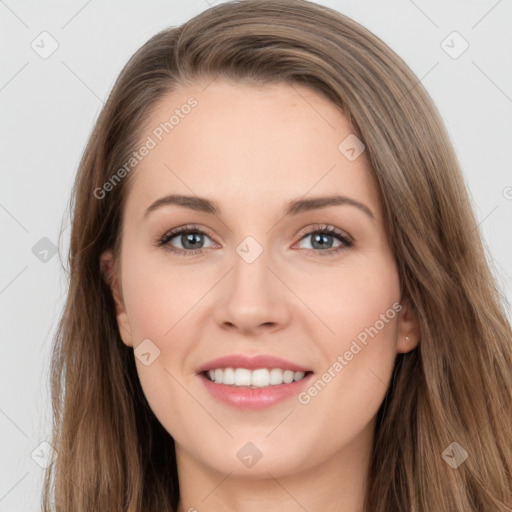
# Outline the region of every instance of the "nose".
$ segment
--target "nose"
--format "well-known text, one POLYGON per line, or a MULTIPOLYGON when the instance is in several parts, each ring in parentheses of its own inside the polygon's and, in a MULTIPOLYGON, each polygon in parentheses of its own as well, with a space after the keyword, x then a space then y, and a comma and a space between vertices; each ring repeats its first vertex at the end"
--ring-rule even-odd
POLYGON ((233 260, 233 267, 227 276, 216 307, 216 315, 218 324, 224 329, 237 330, 245 335, 255 335, 261 332, 271 332, 284 328, 289 321, 290 317, 290 306, 289 302, 291 294, 286 285, 286 276, 281 275, 269 255, 269 251, 265 250, 252 262, 236 253, 233 260))

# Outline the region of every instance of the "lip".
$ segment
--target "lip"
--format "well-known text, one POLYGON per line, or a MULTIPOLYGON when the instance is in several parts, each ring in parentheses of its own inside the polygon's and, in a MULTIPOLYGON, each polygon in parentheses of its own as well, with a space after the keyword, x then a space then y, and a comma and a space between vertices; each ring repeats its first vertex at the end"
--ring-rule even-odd
POLYGON ((239 409, 248 410, 257 410, 269 407, 299 394, 309 383, 314 374, 312 372, 299 381, 291 382, 293 383, 276 385, 260 388, 238 387, 230 385, 218 384, 211 381, 202 373, 197 376, 202 382, 206 389, 214 398, 222 403, 239 409))
POLYGON ((212 360, 200 366, 196 371, 197 375, 211 396, 222 403, 237 408, 247 410, 256 410, 266 408, 297 395, 310 381, 313 375, 312 370, 294 362, 273 355, 263 355, 247 356, 240 354, 233 354, 212 360), (230 385, 219 384, 211 381, 204 375, 206 371, 220 368, 243 368, 251 370, 262 368, 270 369, 274 368, 309 373, 303 379, 286 384, 274 385, 261 388, 238 387, 230 385))
POLYGON ((258 355, 249 357, 241 354, 233 354, 209 361, 195 370, 197 374, 213 369, 222 368, 245 368, 251 370, 262 368, 272 369, 273 368, 279 368, 285 370, 291 370, 295 372, 310 372, 312 370, 296 363, 271 355, 258 355))

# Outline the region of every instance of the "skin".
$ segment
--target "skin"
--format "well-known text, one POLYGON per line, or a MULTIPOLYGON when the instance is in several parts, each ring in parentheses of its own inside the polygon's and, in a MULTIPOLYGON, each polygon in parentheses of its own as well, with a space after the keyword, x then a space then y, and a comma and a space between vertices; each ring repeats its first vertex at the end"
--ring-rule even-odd
MULTIPOLYGON (((117 319, 123 342, 134 349, 147 338, 160 350, 160 355, 147 367, 136 357, 139 379, 154 414, 175 440, 181 493, 180 512, 194 507, 199 511, 323 510, 361 512, 376 415, 388 388, 396 354, 414 349, 420 337, 415 309, 402 302, 403 309, 307 404, 300 404, 296 396, 260 411, 239 410, 214 400, 194 371, 199 365, 226 354, 272 354, 306 366, 319 377, 350 347, 354 339, 401 299, 398 273, 385 233, 381 206, 365 154, 350 162, 337 147, 353 130, 347 120, 331 102, 305 86, 280 84, 257 86, 221 81, 188 86, 165 96, 148 119, 143 139, 192 95, 199 103, 137 166, 123 213, 123 233, 120 262, 108 251, 101 258, 116 301, 117 319), (197 246, 205 248, 202 254, 179 256, 154 243, 171 229, 192 223, 209 232, 197 246), (289 201, 340 193, 367 205, 374 219, 352 205, 331 206, 295 216, 282 216, 289 201), (216 216, 171 204, 155 210, 144 219, 144 212, 154 201, 171 193, 206 197, 218 202, 222 212, 216 216), (350 235, 353 245, 329 256, 324 253, 345 245, 334 235, 327 238, 327 248, 315 246, 312 234, 319 224, 333 226, 350 235), (235 250, 247 236, 252 236, 264 250, 256 260, 248 264, 235 250), (237 452, 250 441, 263 455, 250 469, 237 458, 237 452)), ((177 235, 167 244, 182 251, 187 240, 177 235)))

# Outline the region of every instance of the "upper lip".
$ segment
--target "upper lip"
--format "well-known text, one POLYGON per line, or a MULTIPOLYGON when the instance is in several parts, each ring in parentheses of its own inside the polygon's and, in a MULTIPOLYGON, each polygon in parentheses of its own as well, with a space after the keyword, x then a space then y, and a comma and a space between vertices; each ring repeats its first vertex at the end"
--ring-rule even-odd
POLYGON ((240 354, 233 354, 212 360, 200 366, 196 371, 197 374, 210 370, 221 368, 245 368, 251 370, 262 368, 279 368, 285 370, 291 370, 295 372, 305 372, 312 371, 307 368, 291 361, 286 360, 276 356, 268 355, 262 355, 248 356, 240 354))

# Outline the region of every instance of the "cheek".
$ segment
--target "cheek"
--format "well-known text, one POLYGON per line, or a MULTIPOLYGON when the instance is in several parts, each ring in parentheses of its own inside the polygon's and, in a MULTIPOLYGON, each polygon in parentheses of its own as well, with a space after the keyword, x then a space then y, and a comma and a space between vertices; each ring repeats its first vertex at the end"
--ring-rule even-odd
POLYGON ((135 344, 146 338, 158 340, 170 339, 174 328, 192 312, 194 307, 207 292, 211 285, 207 276, 202 275, 201 270, 184 270, 175 265, 167 264, 165 259, 150 257, 145 258, 133 258, 130 262, 126 262, 123 285, 126 307, 130 321, 135 344))
POLYGON ((151 340, 159 354, 150 365, 145 365, 135 356, 136 366, 140 382, 149 406, 171 435, 181 439, 187 437, 182 427, 182 422, 175 419, 174 411, 189 411, 191 415, 201 416, 201 410, 194 410, 194 402, 183 388, 184 376, 180 368, 192 346, 189 341, 195 337, 193 322, 189 321, 194 312, 193 307, 205 292, 201 288, 201 281, 189 278, 191 272, 184 272, 161 263, 154 258, 143 255, 137 256, 134 250, 123 267, 123 292, 135 347, 145 339, 151 340))
POLYGON ((396 311, 400 296, 399 277, 394 263, 391 258, 375 254, 376 257, 360 258, 352 264, 341 265, 335 270, 324 271, 313 279, 300 283, 302 296, 306 297, 307 304, 329 329, 322 328, 328 349, 342 349, 361 334, 360 338, 364 338, 364 332, 376 325, 382 340, 393 334, 397 316, 396 311))
POLYGON ((300 401, 306 409, 326 411, 325 426, 328 430, 342 419, 344 424, 351 423, 355 430, 362 428, 376 413, 388 389, 396 355, 396 336, 400 306, 399 302, 400 296, 399 277, 392 259, 376 258, 371 262, 367 261, 357 269, 353 267, 333 275, 327 286, 328 294, 315 294, 312 298, 318 310, 323 312, 323 319, 336 334, 317 338, 317 346, 322 351, 326 364, 310 388, 306 389, 300 401))
POLYGON ((331 332, 322 327, 323 336, 319 336, 312 328, 307 337, 316 340, 316 348, 322 353, 325 367, 318 376, 322 381, 303 398, 305 403, 310 397, 320 409, 329 410, 329 404, 336 403, 340 406, 329 413, 335 416, 346 413, 365 421, 375 414, 386 392, 396 356, 396 337, 400 307, 399 301, 400 297, 399 275, 391 258, 377 257, 370 260, 359 260, 357 266, 348 266, 330 274, 329 279, 325 279, 322 289, 310 287, 308 304, 318 315, 331 332))

